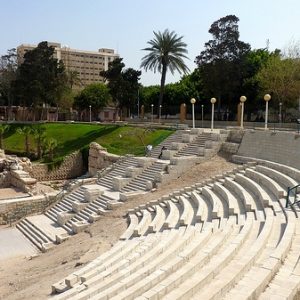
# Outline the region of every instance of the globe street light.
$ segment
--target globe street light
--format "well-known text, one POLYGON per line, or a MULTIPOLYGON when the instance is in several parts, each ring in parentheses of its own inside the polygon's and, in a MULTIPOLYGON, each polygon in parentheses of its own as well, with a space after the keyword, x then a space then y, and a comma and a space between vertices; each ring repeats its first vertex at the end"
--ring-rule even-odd
POLYGON ((211 123, 211 130, 215 129, 214 128, 214 105, 216 102, 217 101, 216 98, 211 98, 210 103, 211 101, 212 106, 212 110, 211 123))
POLYGON ((244 113, 244 103, 247 99, 246 96, 242 96, 240 97, 241 107, 241 129, 243 129, 243 125, 244 113))
POLYGON ((161 113, 162 105, 159 105, 159 124, 161 120, 161 113))
POLYGON ((279 105, 279 117, 280 127, 282 127, 282 102, 280 102, 279 105))
POLYGON ((153 123, 153 110, 154 104, 151 104, 151 123, 153 123))
POLYGON ((191 98, 190 102, 192 105, 192 120, 193 128, 195 128, 195 120, 194 109, 194 105, 196 102, 195 98, 191 98))
POLYGON ((89 120, 91 124, 91 105, 89 105, 89 120))
POLYGON ((201 108, 201 121, 202 125, 201 123, 202 127, 203 128, 204 128, 203 125, 203 121, 204 117, 203 119, 204 115, 204 106, 202 103, 201 108))
POLYGON ((265 94, 264 96, 264 100, 266 103, 265 118, 265 130, 267 130, 268 124, 268 103, 271 99, 271 96, 269 94, 265 94))

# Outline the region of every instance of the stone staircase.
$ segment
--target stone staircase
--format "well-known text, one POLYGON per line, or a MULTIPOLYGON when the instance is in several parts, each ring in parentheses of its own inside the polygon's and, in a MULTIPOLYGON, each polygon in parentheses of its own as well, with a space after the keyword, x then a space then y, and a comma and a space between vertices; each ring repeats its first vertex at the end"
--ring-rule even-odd
POLYGON ((206 148, 205 146, 208 141, 212 141, 212 135, 211 133, 203 132, 203 133, 195 137, 191 142, 187 144, 182 148, 175 154, 174 153, 174 157, 187 156, 195 156, 204 155, 204 149, 206 148))
POLYGON ((129 157, 125 159, 120 163, 116 164, 115 164, 114 168, 108 173, 104 176, 100 178, 99 177, 98 184, 100 185, 108 188, 111 189, 113 188, 113 178, 116 176, 125 176, 126 170, 129 167, 138 167, 138 160, 134 157, 129 157))
MULTIPOLYGON (((96 184, 82 185, 63 197, 64 198, 46 211, 41 217, 43 221, 34 225, 34 227, 28 225, 30 219, 26 218, 19 223, 18 227, 23 234, 28 238, 42 251, 46 251, 50 245, 62 242, 70 236, 86 229, 92 223, 98 220, 104 214, 115 206, 120 205, 132 196, 141 194, 150 191, 159 184, 163 184, 163 178, 166 177, 166 181, 171 179, 167 179, 168 167, 170 164, 170 160, 160 160, 150 157, 141 158, 128 156, 122 159, 103 171, 99 176, 96 184), (42 222, 47 224, 47 232, 43 228, 42 222), (51 235, 52 240, 48 240, 47 233, 51 235)), ((210 139, 211 133, 207 134, 200 130, 180 131, 173 134, 164 144, 169 145, 180 139, 180 144, 184 146, 192 143, 192 141, 198 140, 198 145, 204 143, 204 138, 210 139)), ((175 163, 172 167, 172 171, 178 169, 180 174, 184 168, 175 163)), ((178 150, 172 150, 175 154, 178 150)), ((188 164, 182 160, 181 163, 188 164)), ((184 148, 188 149, 189 145, 184 148)))
POLYGON ((51 298, 58 299, 223 299, 292 299, 300 287, 300 264, 299 260, 300 244, 300 229, 296 211, 284 208, 287 187, 299 182, 300 171, 296 169, 268 161, 251 161, 244 159, 246 163, 231 171, 172 193, 128 211, 128 227, 116 245, 93 261, 52 286, 53 293, 60 293, 51 298))
POLYGON ((167 147, 165 148, 170 149, 172 145, 173 141, 174 142, 182 141, 183 134, 187 131, 182 130, 178 130, 168 137, 161 143, 154 148, 152 150, 149 156, 153 158, 158 158, 161 152, 162 147, 167 147))
POLYGON ((157 175, 159 172, 159 174, 164 173, 169 162, 165 162, 157 161, 146 168, 138 175, 120 190, 120 191, 124 193, 128 192, 143 191, 148 191, 152 189, 157 175))

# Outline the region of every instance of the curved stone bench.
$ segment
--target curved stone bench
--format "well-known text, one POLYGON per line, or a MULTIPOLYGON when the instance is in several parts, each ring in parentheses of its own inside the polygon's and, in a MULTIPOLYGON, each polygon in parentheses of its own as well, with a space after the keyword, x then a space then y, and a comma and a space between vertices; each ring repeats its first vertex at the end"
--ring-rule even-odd
POLYGON ((180 226, 187 226, 192 224, 194 215, 194 209, 191 203, 186 197, 187 196, 179 196, 179 202, 183 208, 183 211, 179 219, 179 222, 180 226))
POLYGON ((216 194, 209 188, 205 186, 201 190, 201 194, 209 200, 212 206, 212 209, 211 214, 212 218, 223 218, 225 214, 224 209, 222 202, 216 194))

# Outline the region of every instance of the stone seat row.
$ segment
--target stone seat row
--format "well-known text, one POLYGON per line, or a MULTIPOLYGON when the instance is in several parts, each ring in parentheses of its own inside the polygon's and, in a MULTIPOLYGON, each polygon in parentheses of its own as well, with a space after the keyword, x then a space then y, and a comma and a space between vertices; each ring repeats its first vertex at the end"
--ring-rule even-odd
MULTIPOLYGON (((275 169, 277 177, 270 177, 258 171, 263 169, 265 173, 273 174, 274 169, 254 163, 203 183, 192 186, 130 211, 128 216, 131 223, 118 244, 98 259, 53 287, 54 291, 65 291, 54 298, 61 299, 143 299, 214 299, 226 297, 254 298, 263 293, 273 277, 283 269, 282 263, 286 257, 294 262, 296 269, 298 263, 292 257, 299 245, 294 243, 294 238, 298 221, 293 211, 283 209, 284 187, 297 178, 286 175, 282 176, 275 169), (245 189, 244 193, 236 193, 241 189, 245 189), (257 280, 253 280, 253 274, 257 274, 257 280), (213 214, 213 205, 218 206, 213 214), (241 289, 248 284, 248 289, 241 289), (233 202, 232 197, 236 198, 233 202)), ((294 279, 296 275, 291 273, 290 277, 294 279)))

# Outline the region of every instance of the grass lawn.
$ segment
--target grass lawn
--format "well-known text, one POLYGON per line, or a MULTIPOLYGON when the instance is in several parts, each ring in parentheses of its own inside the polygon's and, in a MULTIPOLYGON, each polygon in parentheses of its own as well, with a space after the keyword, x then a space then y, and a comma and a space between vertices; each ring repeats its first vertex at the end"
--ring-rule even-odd
MULTIPOLYGON (((162 130, 158 129, 152 130, 147 130, 143 128, 126 126, 86 124, 80 124, 72 123, 68 124, 54 123, 49 123, 41 125, 46 128, 46 137, 56 139, 58 143, 57 147, 55 150, 55 158, 61 158, 77 150, 87 147, 90 143, 94 141, 100 144, 108 150, 109 152, 120 155, 130 154, 137 155, 145 155, 145 146, 148 144, 157 145, 174 131, 168 130, 162 130)), ((4 135, 4 148, 7 153, 14 153, 18 155, 24 155, 25 136, 17 132, 18 127, 28 126, 27 125, 17 124, 11 124, 9 130, 4 135)), ((31 152, 36 153, 36 144, 33 136, 31 134, 30 139, 30 146, 31 152)))

